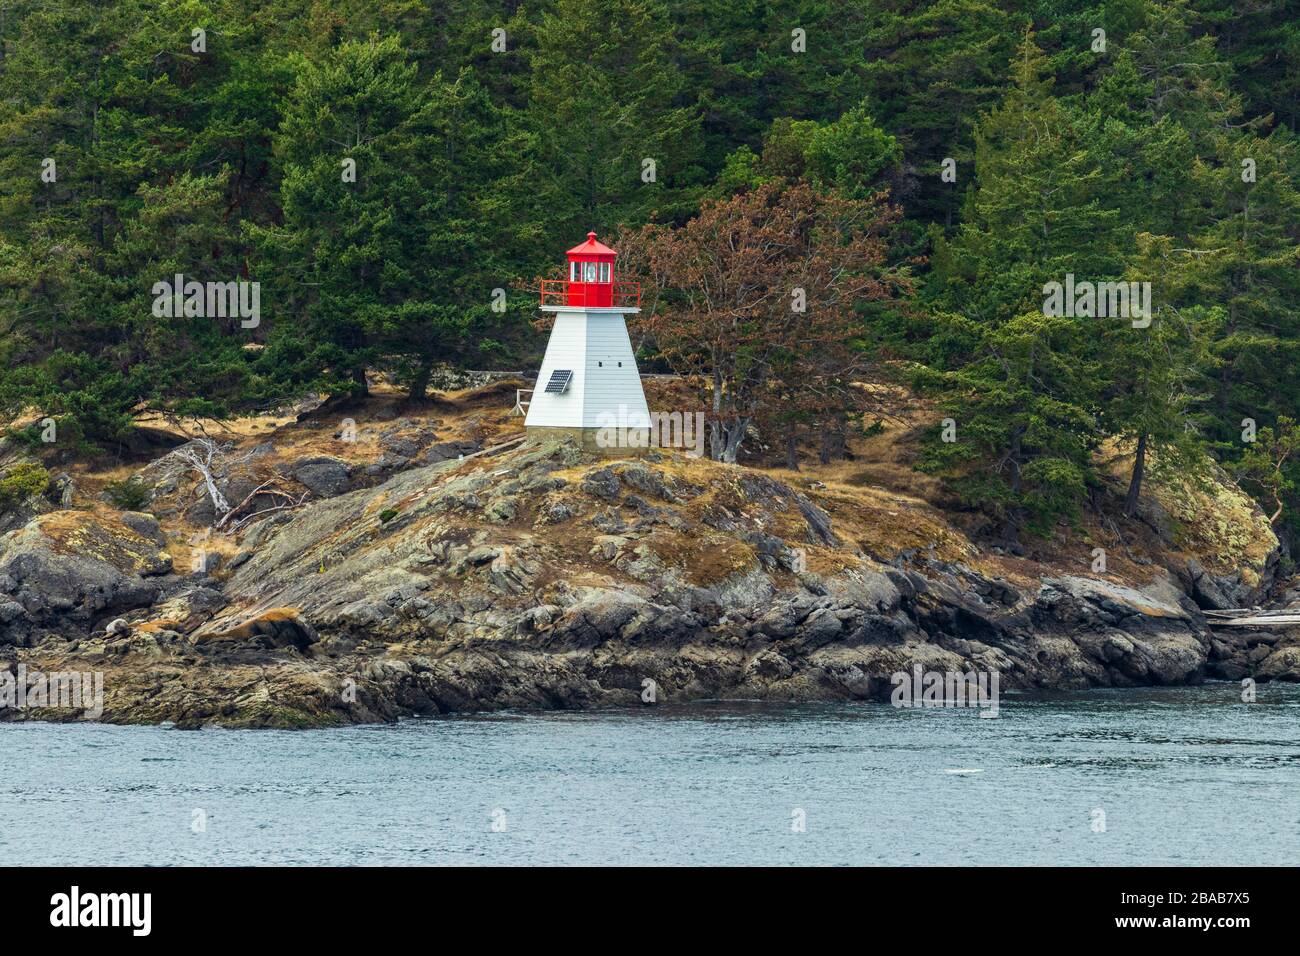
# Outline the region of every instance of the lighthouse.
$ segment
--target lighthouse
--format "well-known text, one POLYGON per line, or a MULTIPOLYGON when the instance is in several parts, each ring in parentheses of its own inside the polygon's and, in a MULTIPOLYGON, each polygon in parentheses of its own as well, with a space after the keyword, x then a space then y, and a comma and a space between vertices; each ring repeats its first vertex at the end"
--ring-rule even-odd
POLYGON ((583 447, 608 454, 625 455, 648 446, 651 421, 624 316, 639 312, 640 283, 615 280, 616 251, 597 241, 595 232, 589 232, 586 241, 567 251, 567 278, 542 281, 540 308, 556 316, 525 422, 528 436, 539 438, 566 436, 578 438, 583 447))

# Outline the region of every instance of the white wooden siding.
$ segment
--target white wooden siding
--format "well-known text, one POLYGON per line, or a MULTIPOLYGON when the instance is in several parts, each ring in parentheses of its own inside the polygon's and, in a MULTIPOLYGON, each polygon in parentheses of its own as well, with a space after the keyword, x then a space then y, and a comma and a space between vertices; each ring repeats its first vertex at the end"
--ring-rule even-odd
POLYGON ((526 426, 589 428, 612 427, 649 427, 649 413, 623 315, 618 311, 575 310, 558 311, 526 419, 526 426), (573 379, 567 391, 559 395, 544 393, 545 386, 555 369, 573 370, 573 379))

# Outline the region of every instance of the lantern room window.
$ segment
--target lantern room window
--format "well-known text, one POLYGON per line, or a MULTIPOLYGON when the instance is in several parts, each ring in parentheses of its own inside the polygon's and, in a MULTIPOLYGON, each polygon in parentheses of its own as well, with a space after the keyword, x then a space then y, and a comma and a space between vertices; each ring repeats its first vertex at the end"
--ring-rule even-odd
POLYGON ((607 262, 584 262, 572 261, 570 265, 570 281, 574 282, 595 283, 609 283, 611 279, 611 264, 607 262))
MULTIPOLYGON (((626 305, 629 294, 638 299, 638 294, 626 292, 635 283, 615 283, 614 278, 614 262, 617 254, 615 250, 598 242, 594 231, 589 231, 586 242, 567 250, 567 280, 567 286, 563 291, 563 301, 570 307, 611 309, 626 305)), ((559 297, 560 291, 555 287, 566 285, 566 279, 543 280, 543 305, 548 302, 548 296, 559 297)))

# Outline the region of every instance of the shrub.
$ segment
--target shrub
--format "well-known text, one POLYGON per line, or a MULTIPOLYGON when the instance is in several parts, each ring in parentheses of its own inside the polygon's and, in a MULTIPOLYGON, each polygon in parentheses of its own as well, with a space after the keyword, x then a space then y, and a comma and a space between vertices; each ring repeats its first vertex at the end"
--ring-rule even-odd
POLYGON ((49 484, 50 474, 39 462, 23 461, 16 465, 0 479, 0 507, 20 503, 33 495, 43 493, 49 484))
POLYGON ((105 493, 110 502, 119 509, 126 511, 140 511, 148 504, 150 497, 150 490, 138 475, 134 475, 125 479, 107 483, 105 493))

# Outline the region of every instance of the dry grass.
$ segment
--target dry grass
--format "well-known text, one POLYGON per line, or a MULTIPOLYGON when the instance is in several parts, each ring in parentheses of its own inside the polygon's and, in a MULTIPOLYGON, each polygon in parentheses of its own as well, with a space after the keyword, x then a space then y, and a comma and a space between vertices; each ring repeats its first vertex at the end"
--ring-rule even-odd
POLYGON ((158 550, 155 544, 124 524, 113 510, 106 507, 96 507, 91 509, 55 511, 36 518, 37 527, 55 552, 70 556, 88 556, 112 565, 123 571, 140 571, 148 568, 148 561, 158 550))
MULTIPOLYGON (((1268 558, 1277 547, 1278 541, 1267 518, 1251 498, 1235 485, 1217 465, 1211 467, 1208 481, 1198 482, 1170 470, 1161 471, 1159 461, 1153 459, 1143 493, 1149 508, 1157 513, 1168 528, 1170 540, 1163 543, 1166 551, 1171 547, 1185 555, 1194 557, 1209 570, 1225 574, 1240 571, 1247 585, 1256 586, 1268 558)), ((1099 452, 1099 467, 1112 481, 1117 494, 1125 488, 1132 470, 1133 454, 1132 449, 1109 443, 1099 452)))
MULTIPOLYGON (((869 385, 873 400, 889 408, 877 433, 849 435, 847 458, 822 465, 813 446, 804 447, 799 471, 785 469, 775 458, 737 468, 663 449, 652 467, 699 492, 674 507, 699 530, 687 535, 660 525, 638 542, 698 585, 710 585, 758 566, 753 548, 732 536, 710 531, 699 519, 723 510, 805 552, 809 571, 827 574, 860 563, 860 553, 881 562, 912 554, 960 563, 1024 587, 1053 572, 1091 576, 1092 548, 1106 548, 1109 579, 1140 586, 1150 581, 1161 565, 1193 555, 1213 571, 1243 570, 1249 579, 1277 540, 1249 499, 1234 488, 1205 489, 1153 480, 1149 492, 1172 518, 1173 546, 1146 523, 1086 511, 1077 525, 1058 527, 1049 539, 1025 539, 1024 555, 1001 554, 982 542, 981 518, 955 510, 938 480, 914 470, 921 431, 935 422, 937 410, 891 385, 869 385), (826 511, 842 544, 837 547, 811 543, 807 522, 794 506, 769 512, 755 506, 739 482, 746 474, 762 474, 794 489, 826 511)), ((509 380, 433 396, 415 406, 387 383, 376 384, 369 399, 350 409, 320 409, 301 422, 284 413, 233 420, 177 423, 155 414, 142 415, 139 422, 178 441, 205 435, 234 445, 235 458, 268 441, 275 452, 251 460, 245 468, 260 481, 274 476, 277 468, 304 457, 331 456, 362 467, 379 459, 381 432, 413 433, 433 429, 436 442, 476 441, 486 448, 523 435, 523 418, 512 414, 516 388, 532 388, 532 382, 509 380), (356 423, 357 440, 351 444, 335 438, 347 418, 356 423)), ((585 475, 612 462, 596 459, 556 473, 571 485, 545 497, 548 502, 572 496, 582 517, 534 529, 540 501, 522 501, 517 520, 493 527, 494 539, 524 541, 543 536, 556 561, 544 574, 571 584, 606 582, 616 572, 608 561, 590 554, 596 531, 590 526, 591 500, 578 488, 585 475)), ((106 485, 136 472, 142 462, 82 463, 67 466, 79 489, 77 506, 112 521, 112 509, 96 500, 106 485)), ((222 566, 240 549, 234 537, 214 533, 200 545, 193 536, 204 529, 174 516, 163 521, 178 571, 188 569, 196 546, 223 556, 222 566)), ((695 382, 651 377, 645 381, 648 404, 654 410, 687 412, 702 408, 707 396, 695 382)), ((1119 490, 1131 459, 1112 447, 1100 464, 1119 490)), ((103 542, 74 542, 79 518, 46 516, 70 547, 99 547, 103 542)), ((436 482, 495 466, 477 459, 449 467, 436 482)), ((163 508, 191 499, 199 478, 191 474, 163 508)), ((475 514, 460 528, 442 528, 446 534, 468 534, 488 526, 475 514)), ((369 512, 408 505, 377 496, 369 512)))

